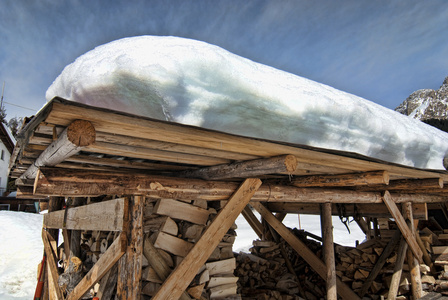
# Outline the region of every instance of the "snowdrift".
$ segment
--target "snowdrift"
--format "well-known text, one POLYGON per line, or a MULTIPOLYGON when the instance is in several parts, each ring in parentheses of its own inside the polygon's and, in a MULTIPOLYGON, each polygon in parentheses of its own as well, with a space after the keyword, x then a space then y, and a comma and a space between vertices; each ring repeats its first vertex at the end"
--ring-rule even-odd
POLYGON ((94 106, 103 107, 158 119, 203 127, 240 135, 353 152, 388 161, 420 168, 443 169, 443 160, 448 150, 448 134, 359 97, 346 93, 325 85, 242 58, 219 47, 190 39, 171 37, 142 36, 118 40, 98 47, 81 56, 65 68, 46 92, 47 101, 56 96, 94 106))

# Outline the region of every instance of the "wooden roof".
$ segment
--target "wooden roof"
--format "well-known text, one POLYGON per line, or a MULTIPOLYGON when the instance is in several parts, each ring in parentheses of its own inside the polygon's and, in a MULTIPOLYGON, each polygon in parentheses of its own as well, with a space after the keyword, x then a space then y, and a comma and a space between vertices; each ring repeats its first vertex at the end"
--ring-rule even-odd
MULTIPOLYGON (((57 169, 71 171, 82 170, 112 172, 136 172, 156 175, 175 176, 180 172, 211 166, 231 164, 235 162, 248 161, 285 155, 293 155, 297 161, 297 166, 291 174, 285 172, 274 174, 263 174, 262 179, 280 179, 303 178, 314 175, 324 176, 346 174, 360 174, 377 171, 386 171, 391 180, 437 179, 442 183, 448 180, 448 172, 437 170, 424 170, 386 162, 353 153, 324 149, 241 136, 175 123, 157 120, 69 101, 56 97, 44 107, 26 126, 19 134, 17 145, 10 163, 10 178, 22 178, 16 181, 19 187, 20 198, 20 187, 32 186, 32 181, 24 178, 24 174, 36 161, 48 146, 53 143, 70 124, 76 120, 90 121, 94 128, 96 136, 93 143, 83 147, 76 154, 66 158, 55 166, 57 169)), ((443 187, 436 194, 442 193, 443 187)), ((242 178, 232 178, 236 181, 242 178)))

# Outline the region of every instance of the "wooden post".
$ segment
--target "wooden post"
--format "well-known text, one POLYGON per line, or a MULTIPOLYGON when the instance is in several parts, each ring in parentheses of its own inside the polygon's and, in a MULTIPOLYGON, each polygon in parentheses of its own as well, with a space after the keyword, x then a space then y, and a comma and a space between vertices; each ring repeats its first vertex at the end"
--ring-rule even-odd
POLYGON ((248 205, 243 209, 242 214, 243 216, 254 231, 260 239, 262 236, 263 230, 261 222, 259 221, 253 213, 250 207, 248 205))
MULTIPOLYGON (((407 255, 407 262, 409 267, 411 278, 411 289, 414 299, 418 299, 422 297, 422 284, 421 280, 420 267, 419 263, 410 250, 408 248, 407 255)), ((412 211, 412 203, 408 202, 402 204, 403 214, 406 220, 408 226, 415 238, 416 235, 412 211)))
POLYGON ((188 286, 200 268, 207 260, 210 255, 218 245, 222 238, 234 222, 237 217, 248 203, 255 192, 261 186, 261 180, 252 178, 245 180, 212 222, 199 240, 179 265, 169 276, 155 296, 151 299, 156 300, 178 299, 188 286))
POLYGON ((126 232, 128 244, 125 253, 118 262, 117 299, 125 300, 128 299, 140 299, 142 267, 143 237, 143 217, 144 197, 135 195, 131 197, 128 208, 129 212, 125 221, 128 225, 126 232))
POLYGON ((331 203, 326 203, 322 205, 322 217, 323 231, 324 255, 327 272, 326 289, 327 287, 327 300, 337 300, 337 279, 335 267, 335 260, 334 251, 333 236, 332 213, 331 203))
MULTIPOLYGON (((261 203, 257 202, 251 202, 251 204, 261 215, 280 235, 317 273, 325 280, 327 279, 326 268, 325 264, 301 241, 285 226, 265 207, 261 203)), ((337 291, 340 296, 344 299, 351 300, 360 299, 347 285, 337 278, 337 291)))

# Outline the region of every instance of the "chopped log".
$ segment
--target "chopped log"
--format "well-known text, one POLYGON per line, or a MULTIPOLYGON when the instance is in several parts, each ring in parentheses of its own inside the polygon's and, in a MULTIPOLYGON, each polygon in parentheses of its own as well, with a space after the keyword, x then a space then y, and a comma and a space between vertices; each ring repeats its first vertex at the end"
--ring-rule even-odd
MULTIPOLYGON (((210 201, 227 200, 239 186, 240 182, 208 181, 197 179, 178 178, 143 174, 115 173, 99 171, 92 171, 52 168, 40 168, 35 184, 34 195, 67 196, 95 196, 107 194, 114 195, 143 194, 151 198, 166 198, 182 200, 205 200, 210 201)), ((293 186, 283 185, 263 184, 254 195, 251 201, 270 202, 333 203, 383 203, 383 198, 379 192, 362 192, 325 188, 298 188, 293 186)), ((393 201, 397 203, 408 202, 421 203, 445 202, 446 197, 441 196, 414 194, 393 194, 393 201)))
MULTIPOLYGON (((163 257, 161 255, 159 250, 154 247, 147 235, 144 240, 143 254, 147 258, 149 263, 156 273, 161 280, 164 281, 167 279, 171 272, 170 268, 163 257)), ((179 298, 183 300, 187 300, 191 299, 186 292, 183 292, 179 298)))
MULTIPOLYGON (((260 203, 255 202, 251 204, 261 215, 283 238, 323 279, 326 279, 326 267, 324 263, 302 242, 288 229, 278 220, 260 203)), ((341 280, 337 279, 337 290, 339 295, 344 299, 360 299, 348 286, 344 284, 341 280)))
POLYGON ((234 193, 225 206, 215 218, 206 230, 200 240, 195 244, 193 248, 171 275, 167 279, 162 287, 154 297, 153 300, 164 300, 170 298, 174 299, 178 298, 199 271, 200 266, 204 264, 209 256, 219 243, 222 238, 234 222, 237 217, 242 211, 261 184, 260 179, 246 179, 241 185, 239 189, 234 193))
POLYGON ((194 244, 188 242, 184 240, 168 234, 163 232, 158 232, 155 239, 154 244, 155 247, 161 249, 178 256, 185 257, 190 251, 193 247, 194 244))
POLYGON ((209 272, 209 276, 212 276, 222 274, 233 274, 233 272, 236 267, 236 263, 235 258, 229 258, 231 259, 217 261, 208 263, 206 264, 206 268, 209 272))
POLYGON ((395 220, 398 227, 402 233, 405 239, 414 255, 420 263, 423 262, 422 258, 423 254, 418 245, 416 240, 414 236, 410 230, 398 208, 389 192, 387 190, 383 196, 384 203, 385 203, 391 214, 395 220))
POLYGON ((128 214, 125 214, 125 222, 129 224, 128 228, 124 231, 128 242, 125 254, 120 259, 118 262, 117 299, 139 299, 141 291, 142 256, 143 244, 143 218, 144 196, 132 196, 128 202, 128 214))
POLYGON ((111 269, 103 276, 99 282, 99 289, 96 295, 99 299, 112 299, 117 282, 118 276, 118 265, 115 263, 111 269))
MULTIPOLYGON (((211 277, 207 285, 208 289, 209 288, 221 285, 228 284, 237 283, 238 279, 239 279, 238 277, 230 276, 215 276, 211 277)), ((233 273, 233 270, 230 271, 233 273)))
POLYGON ((326 278, 327 300, 337 300, 337 291, 335 265, 334 247, 333 240, 333 231, 331 207, 331 203, 326 203, 322 205, 322 215, 321 219, 323 235, 324 254, 325 262, 327 270, 326 269, 327 274, 326 278))
POLYGON ((192 287, 188 288, 187 290, 188 294, 192 296, 195 299, 200 299, 205 286, 205 283, 192 287))
POLYGON ((89 230, 112 231, 121 231, 123 228, 123 221, 125 206, 125 199, 121 198, 112 200, 75 207, 68 208, 67 212, 61 210, 53 212, 50 212, 44 215, 44 227, 49 228, 64 228, 64 217, 65 219, 66 229, 73 230, 89 230))
POLYGON ((389 175, 387 171, 375 171, 371 172, 357 173, 349 174, 327 175, 319 175, 305 176, 295 177, 291 182, 292 185, 299 187, 336 187, 359 186, 365 185, 380 184, 385 185, 389 184, 389 175))
POLYGON ((65 160, 67 158, 79 152, 84 147, 90 145, 95 142, 95 128, 89 121, 81 120, 75 120, 62 132, 58 139, 47 147, 27 170, 27 171, 20 176, 21 179, 31 179, 35 178, 39 167, 46 166, 54 166, 65 160))
POLYGON ((231 283, 233 284, 228 284, 214 287, 209 289, 210 293, 210 299, 220 299, 228 297, 236 294, 237 290, 237 284, 235 283, 231 283))
POLYGON ((91 269, 78 284, 73 291, 68 295, 67 300, 74 300, 79 299, 96 283, 104 276, 123 255, 126 249, 126 238, 125 234, 121 234, 115 240, 106 252, 91 269))
POLYGON ((205 225, 208 219, 209 215, 209 211, 205 209, 192 205, 183 202, 170 199, 159 199, 156 204, 153 212, 160 215, 165 215, 170 217, 174 219, 178 219, 188 221, 196 224, 205 225))
POLYGON ((178 174, 180 177, 193 178, 198 178, 206 180, 217 180, 235 178, 240 178, 257 177, 262 175, 284 173, 291 174, 297 169, 297 160, 295 156, 291 155, 283 155, 274 157, 246 161, 208 167, 192 170, 183 171, 178 174))
POLYGON ((162 216, 160 217, 152 218, 144 221, 144 232, 146 233, 150 231, 161 231, 174 236, 177 236, 178 232, 178 227, 177 225, 170 217, 166 216, 162 216))

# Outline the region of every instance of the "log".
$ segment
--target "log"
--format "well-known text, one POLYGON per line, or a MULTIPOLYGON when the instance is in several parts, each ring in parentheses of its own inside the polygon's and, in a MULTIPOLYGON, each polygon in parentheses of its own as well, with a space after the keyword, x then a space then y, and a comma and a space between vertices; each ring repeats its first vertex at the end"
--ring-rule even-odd
MULTIPOLYGON (((319 275, 325 280, 327 277, 325 264, 319 259, 313 251, 312 251, 302 242, 271 213, 260 203, 256 202, 250 203, 261 215, 283 238, 319 275)), ((340 296, 344 299, 360 299, 350 288, 339 279, 337 279, 337 291, 340 296)))
POLYGON ((188 221, 196 224, 205 225, 208 219, 209 215, 209 211, 205 209, 179 201, 171 199, 159 199, 154 207, 153 213, 168 216, 174 219, 178 219, 188 221))
POLYGON ((423 262, 422 258, 423 254, 419 247, 415 238, 395 203, 392 198, 392 197, 388 191, 386 191, 383 196, 384 202, 395 220, 398 227, 402 233, 406 241, 414 255, 421 264, 423 262))
POLYGON ((375 171, 371 172, 357 173, 334 175, 318 175, 295 177, 291 182, 292 185, 299 187, 337 187, 358 186, 378 184, 382 184, 383 186, 389 184, 389 173, 386 171, 375 171))
POLYGON ((164 250, 177 256, 185 257, 190 251, 193 247, 193 244, 188 242, 184 240, 168 234, 163 232, 158 232, 154 244, 155 247, 164 250))
POLYGON ((20 176, 21 179, 31 179, 35 178, 39 167, 46 166, 55 166, 71 156, 78 153, 84 147, 93 144, 95 141, 95 129, 91 122, 83 120, 75 120, 62 132, 56 141, 55 141, 47 147, 27 170, 27 171, 20 176))
POLYGON ((246 161, 201 168, 200 169, 183 171, 178 174, 180 177, 193 178, 198 178, 206 180, 217 180, 235 178, 242 178, 255 177, 263 175, 284 173, 291 174, 297 169, 297 160, 295 156, 291 155, 283 155, 274 157, 246 161))
POLYGON ((205 263, 210 255, 217 246, 223 237, 232 225, 237 217, 248 203, 250 199, 261 184, 260 179, 246 179, 231 197, 227 203, 206 230, 201 238, 176 269, 170 275, 161 288, 154 297, 153 300, 178 299, 179 297, 193 279, 198 272, 200 267, 205 263))
MULTIPOLYGON (((177 178, 144 174, 114 173, 109 172, 51 168, 40 168, 35 184, 34 195, 77 196, 81 195, 88 196, 95 196, 107 194, 114 195, 143 194, 151 198, 165 198, 183 200, 205 200, 210 201, 227 200, 238 187, 240 182, 207 181, 196 179, 177 178)), ((254 195, 252 201, 272 202, 333 203, 383 203, 383 196, 378 192, 359 192, 347 190, 324 188, 301 188, 285 185, 263 184, 254 195)), ((397 203, 407 202, 422 203, 443 202, 447 198, 442 196, 411 194, 393 194, 393 200, 397 203)))
POLYGON ((414 190, 437 189, 443 189, 444 186, 442 178, 428 178, 426 179, 411 179, 391 180, 387 186, 381 185, 370 185, 362 187, 358 187, 357 190, 368 191, 383 191, 386 189, 389 191, 394 191, 401 190, 405 191, 414 190))

